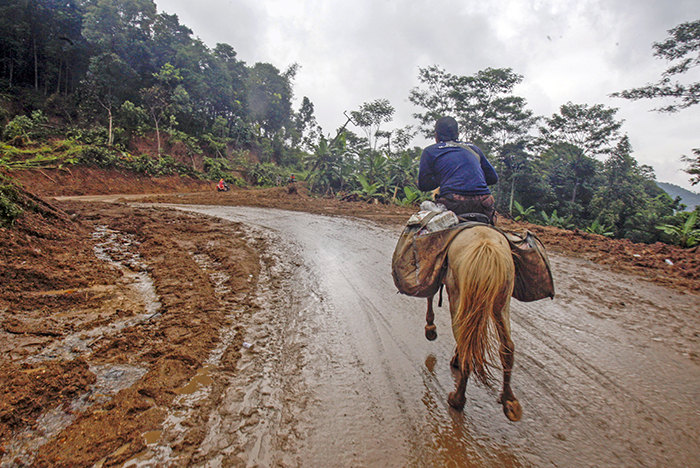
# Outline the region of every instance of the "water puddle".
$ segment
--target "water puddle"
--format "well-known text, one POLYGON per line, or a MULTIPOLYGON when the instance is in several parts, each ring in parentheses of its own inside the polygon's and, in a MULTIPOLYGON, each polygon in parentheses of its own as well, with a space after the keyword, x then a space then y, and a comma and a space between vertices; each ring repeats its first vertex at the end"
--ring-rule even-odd
MULTIPOLYGON (((188 422, 193 416, 199 405, 211 396, 211 392, 214 381, 213 376, 224 354, 236 336, 236 325, 221 330, 220 341, 216 347, 210 354, 204 365, 185 386, 175 391, 178 396, 168 410, 168 414, 161 430, 148 432, 144 436, 147 449, 136 455, 125 463, 122 467, 149 467, 166 465, 173 460, 173 453, 171 447, 189 431, 188 422)), ((235 307, 223 298, 231 291, 226 284, 230 277, 223 269, 222 265, 203 253, 191 253, 190 254, 200 268, 209 275, 213 285, 215 293, 225 308, 231 309, 231 313, 236 313, 235 307)))
MULTIPOLYGON (((154 434, 144 434, 148 448, 123 464, 125 468, 177 465, 178 454, 171 449, 180 445, 190 430, 193 420, 203 417, 207 420, 207 436, 197 452, 211 461, 209 466, 221 466, 224 458, 228 458, 235 447, 246 446, 252 451, 260 452, 258 460, 264 459, 269 439, 264 436, 270 419, 261 416, 264 412, 274 410, 279 404, 269 402, 274 384, 260 385, 258 377, 252 378, 250 372, 262 365, 259 346, 246 342, 241 349, 242 356, 238 363, 237 371, 232 375, 220 371, 219 367, 225 354, 230 347, 235 345, 240 324, 251 318, 242 319, 240 314, 247 313, 240 305, 227 300, 230 290, 226 284, 230 278, 225 272, 222 265, 204 253, 190 253, 200 268, 210 276, 217 298, 232 317, 237 317, 231 326, 221 330, 218 344, 210 353, 203 366, 187 384, 175 392, 179 395, 168 409, 168 414, 161 429, 154 434), (221 399, 221 404, 230 399, 230 392, 243 394, 240 404, 246 408, 206 408, 205 401, 214 398, 221 399), (218 396, 213 393, 218 390, 214 380, 224 382, 226 396, 218 396), (197 413, 203 409, 214 413, 202 415, 197 413), (247 442, 241 441, 238 437, 246 438, 247 442), (267 403, 260 402, 262 397, 267 403)), ((271 281, 263 267, 257 286, 262 289, 271 281)), ((262 303, 257 304, 263 310, 275 309, 262 303)), ((246 327, 246 334, 250 334, 256 326, 246 327)), ((266 319, 259 322, 265 327, 271 326, 266 319)), ((265 291, 258 290, 256 296, 265 296, 265 291)), ((257 338, 262 339, 270 333, 266 331, 257 338)), ((253 335, 246 338, 255 342, 253 335)), ((269 374, 268 380, 275 378, 269 374)))
POLYGON ((196 374, 185 387, 175 390, 175 393, 179 395, 192 395, 201 389, 214 383, 210 373, 216 368, 212 365, 207 365, 198 370, 196 374))

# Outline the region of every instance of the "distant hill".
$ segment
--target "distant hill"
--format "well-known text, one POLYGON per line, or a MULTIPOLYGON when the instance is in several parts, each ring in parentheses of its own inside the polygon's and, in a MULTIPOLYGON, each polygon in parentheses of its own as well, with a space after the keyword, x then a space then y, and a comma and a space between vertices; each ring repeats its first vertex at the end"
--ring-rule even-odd
POLYGON ((657 182, 657 185, 669 194, 674 200, 676 196, 680 196, 683 201, 680 202, 688 206, 687 210, 690 211, 694 210, 695 206, 700 205, 700 194, 693 192, 676 185, 670 183, 662 182, 657 182))

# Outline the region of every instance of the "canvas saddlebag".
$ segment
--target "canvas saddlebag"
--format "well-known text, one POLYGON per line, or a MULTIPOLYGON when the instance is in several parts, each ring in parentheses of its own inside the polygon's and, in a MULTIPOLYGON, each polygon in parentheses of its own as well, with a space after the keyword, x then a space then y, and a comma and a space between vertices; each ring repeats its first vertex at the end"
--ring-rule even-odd
MULTIPOLYGON (((430 220, 430 215, 421 221, 420 225, 407 226, 399 237, 392 259, 392 276, 399 292, 414 297, 431 297, 438 292, 447 268, 447 251, 451 242, 461 231, 479 225, 483 227, 483 223, 466 222, 444 230, 426 233, 422 230, 430 220)), ((549 297, 554 298, 554 286, 550 266, 544 246, 536 236, 528 231, 521 235, 504 232, 497 228, 492 227, 503 234, 510 244, 515 266, 515 280, 513 297, 523 302, 529 302, 549 297)))

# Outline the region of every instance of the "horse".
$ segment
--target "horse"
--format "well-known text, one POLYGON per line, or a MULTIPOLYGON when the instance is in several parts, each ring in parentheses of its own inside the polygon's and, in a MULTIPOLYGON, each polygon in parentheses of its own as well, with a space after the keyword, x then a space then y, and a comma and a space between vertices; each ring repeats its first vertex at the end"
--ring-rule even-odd
MULTIPOLYGON (((461 412, 466 402, 465 392, 469 375, 473 374, 477 380, 488 386, 494 380, 490 370, 497 347, 503 371, 503 387, 498 402, 502 405, 505 416, 513 422, 522 418, 522 407, 514 395, 510 385, 514 356, 514 345, 511 338, 509 308, 514 285, 515 269, 510 247, 504 235, 487 226, 474 226, 459 233, 449 245, 447 257, 447 271, 443 281, 448 295, 453 332, 456 343, 456 352, 450 363, 460 374, 455 390, 448 395, 448 404, 461 412)), ((427 339, 434 340, 437 336, 434 320, 433 297, 428 297, 425 333, 427 339)))

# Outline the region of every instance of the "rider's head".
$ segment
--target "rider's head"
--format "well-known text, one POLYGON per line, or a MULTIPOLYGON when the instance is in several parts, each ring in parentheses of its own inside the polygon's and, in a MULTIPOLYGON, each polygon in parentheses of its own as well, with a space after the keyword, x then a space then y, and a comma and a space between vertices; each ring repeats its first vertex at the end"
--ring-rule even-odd
POLYGON ((435 136, 437 142, 456 141, 458 140, 459 135, 457 122, 454 118, 445 116, 437 120, 435 127, 435 136))

